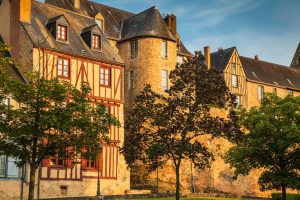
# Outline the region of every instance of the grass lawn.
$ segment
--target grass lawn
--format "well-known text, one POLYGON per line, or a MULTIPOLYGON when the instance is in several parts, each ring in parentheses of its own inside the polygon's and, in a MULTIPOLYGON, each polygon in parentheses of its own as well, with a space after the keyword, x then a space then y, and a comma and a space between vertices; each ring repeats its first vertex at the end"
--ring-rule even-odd
MULTIPOLYGON (((210 198, 206 197, 204 198, 179 198, 182 200, 250 200, 250 199, 232 198, 217 198, 219 197, 212 198, 214 197, 210 198)), ((139 199, 129 199, 132 200, 167 200, 165 199, 170 200, 175 200, 175 198, 143 198, 139 199)), ((251 200, 254 200, 252 198, 251 200)))

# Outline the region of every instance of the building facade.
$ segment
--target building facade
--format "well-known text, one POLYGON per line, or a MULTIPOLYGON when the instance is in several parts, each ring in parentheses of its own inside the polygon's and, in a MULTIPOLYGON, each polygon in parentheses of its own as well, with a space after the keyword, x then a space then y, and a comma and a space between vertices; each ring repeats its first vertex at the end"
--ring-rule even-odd
MULTIPOLYGON (((0 2, 0 35, 4 42, 12 47, 11 56, 29 70, 40 70, 40 75, 48 79, 56 78, 70 83, 79 89, 81 82, 88 82, 92 91, 89 97, 92 104, 104 104, 109 112, 120 121, 122 127, 110 126, 110 144, 103 143, 103 148, 97 162, 82 159, 79 164, 71 160, 63 160, 58 157, 44 159, 37 175, 36 186, 40 198, 45 198, 73 196, 95 196, 97 188, 98 165, 100 169, 101 193, 105 195, 119 195, 130 189, 130 176, 124 158, 119 152, 124 140, 124 70, 125 64, 119 55, 115 47, 106 36, 94 18, 47 4, 29 0, 5 0, 0 2)), ((20 199, 21 191, 21 171, 14 163, 15 159, 4 156, 0 156, 0 199, 20 199)), ((24 166, 25 173, 24 195, 28 194, 28 166, 24 166)), ((16 103, 8 97, 6 101, 7 105, 16 103)))
MULTIPOLYGON (((4 42, 12 47, 11 56, 30 70, 40 70, 42 75, 50 79, 56 77, 78 87, 82 81, 88 82, 92 90, 90 98, 93 103, 104 103, 112 115, 118 118, 123 127, 135 97, 143 88, 145 84, 150 84, 155 91, 164 92, 169 86, 169 73, 180 63, 187 57, 193 56, 185 47, 177 31, 176 15, 162 16, 157 7, 153 7, 136 14, 107 6, 88 0, 46 0, 44 4, 33 0, 1 0, 0 5, 0 35, 4 42)), ((290 95, 299 95, 300 89, 300 74, 298 70, 300 53, 299 46, 290 68, 259 60, 240 56, 236 48, 221 49, 217 52, 210 53, 210 47, 205 47, 204 52, 208 66, 222 73, 229 88, 237 97, 237 103, 247 108, 258 106, 265 92, 273 92, 280 96, 290 95)), ((189 160, 184 162, 181 172, 182 192, 190 192, 193 188, 197 192, 224 192, 242 195, 264 196, 268 194, 260 192, 257 183, 257 171, 246 177, 241 177, 237 180, 233 180, 233 171, 223 162, 222 155, 230 148, 230 143, 222 138, 218 140, 208 140, 207 144, 217 156, 211 168, 203 170, 194 169, 189 160)), ((40 181, 40 198, 71 196, 95 196, 97 183, 96 164, 86 160, 82 160, 81 164, 62 164, 59 159, 45 159, 37 177, 40 181)), ((111 145, 104 144, 104 149, 98 161, 101 171, 101 192, 105 195, 123 194, 130 189, 130 175, 123 157, 118 150, 123 143, 125 135, 124 128, 111 127, 110 133, 111 145)), ((21 172, 14 164, 14 159, 2 156, 0 160, 0 198, 8 199, 19 198, 21 185, 20 176, 21 172)), ((175 176, 173 165, 171 161, 159 170, 159 185, 160 191, 174 190, 175 176)), ((23 80, 17 69, 13 69, 15 76, 23 80)), ((11 103, 17 106, 13 100, 7 100, 7 104, 11 103)), ((156 172, 151 177, 155 183, 156 172)), ((25 185, 25 195, 29 188, 25 185)))

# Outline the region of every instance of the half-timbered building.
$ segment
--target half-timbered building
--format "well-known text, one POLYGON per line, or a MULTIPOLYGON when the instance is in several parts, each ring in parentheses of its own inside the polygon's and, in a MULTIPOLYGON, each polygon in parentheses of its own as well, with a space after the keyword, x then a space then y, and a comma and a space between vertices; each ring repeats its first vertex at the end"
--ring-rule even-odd
MULTIPOLYGON (((119 149, 122 145, 124 140, 124 92, 124 70, 125 64, 112 44, 103 32, 103 28, 92 17, 47 4, 29 0, 5 0, 0 3, 0 34, 4 42, 12 47, 11 56, 30 70, 40 70, 40 75, 50 79, 56 77, 61 80, 66 81, 79 88, 81 82, 87 82, 92 90, 89 97, 93 104, 104 104, 109 112, 121 122, 122 127, 111 126, 109 131, 110 143, 104 144, 98 161, 82 160, 78 163, 71 160, 64 160, 59 157, 44 159, 37 177, 39 197, 44 198, 64 196, 95 196, 97 188, 98 165, 100 169, 101 191, 104 195, 113 195, 122 194, 130 188, 130 182, 129 171, 126 166, 123 156, 119 153, 119 149)), ((0 199, 10 199, 19 198, 21 189, 20 170, 14 164, 14 159, 1 156, 0 174, 0 199)), ((26 172, 24 194, 28 192, 26 172)))

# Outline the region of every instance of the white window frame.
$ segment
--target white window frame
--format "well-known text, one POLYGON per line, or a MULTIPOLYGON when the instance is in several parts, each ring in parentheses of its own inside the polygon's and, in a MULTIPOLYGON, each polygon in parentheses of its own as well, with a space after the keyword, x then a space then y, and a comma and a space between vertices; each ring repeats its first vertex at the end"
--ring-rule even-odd
POLYGON ((137 58, 138 52, 138 40, 132 40, 132 42, 131 40, 129 44, 130 46, 130 58, 133 59, 137 58))
POLYGON ((162 73, 162 88, 164 91, 168 89, 168 70, 163 69, 161 73, 162 73))
POLYGON ((231 83, 232 87, 237 88, 238 86, 238 76, 237 75, 233 75, 232 73, 231 78, 231 83))
POLYGON ((167 57, 168 59, 168 44, 167 40, 163 39, 162 42, 162 57, 166 59, 167 57))
POLYGON ((20 178, 20 169, 21 168, 17 167, 16 162, 15 164, 16 159, 3 155, 1 155, 0 158, 0 170, 3 170, 4 173, 0 174, 0 178, 20 178))
POLYGON ((264 86, 259 85, 258 88, 257 92, 258 90, 258 100, 262 100, 264 96, 264 86))

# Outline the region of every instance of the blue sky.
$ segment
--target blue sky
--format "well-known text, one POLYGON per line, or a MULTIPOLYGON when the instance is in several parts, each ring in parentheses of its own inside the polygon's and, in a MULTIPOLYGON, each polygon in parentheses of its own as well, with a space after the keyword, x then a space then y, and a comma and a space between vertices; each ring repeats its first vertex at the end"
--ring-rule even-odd
POLYGON ((260 55, 260 59, 280 64, 289 66, 295 50, 300 40, 300 0, 205 0, 110 0, 94 0, 100 3, 136 13, 138 13, 154 5, 158 7, 162 14, 169 14, 173 13, 177 16, 178 26, 178 31, 188 49, 192 51, 197 50, 201 50, 205 46, 209 45, 214 52, 220 47, 226 48, 236 46, 240 55, 252 57, 256 54, 260 55))

